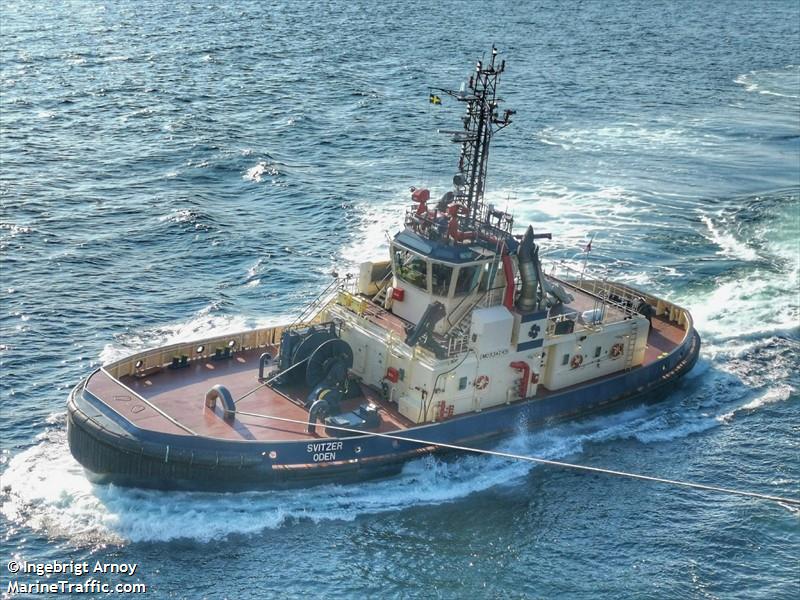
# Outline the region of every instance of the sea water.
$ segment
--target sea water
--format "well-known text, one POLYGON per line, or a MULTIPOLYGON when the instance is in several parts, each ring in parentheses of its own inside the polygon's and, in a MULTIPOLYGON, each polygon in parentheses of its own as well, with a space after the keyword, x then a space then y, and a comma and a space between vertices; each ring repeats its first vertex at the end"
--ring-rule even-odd
MULTIPOLYGON (((678 302, 692 311, 704 343, 698 365, 663 402, 515 435, 498 446, 507 451, 796 498, 800 493, 799 425, 800 11, 796 2, 616 2, 174 3, 108 1, 101 3, 3 3, 0 15, 1 54, 0 283, 1 592, 13 578, 6 562, 137 565, 125 580, 145 583, 152 598, 379 597, 440 598, 796 598, 800 593, 800 515, 789 506, 482 457, 414 461, 396 478, 357 485, 243 494, 171 493, 92 485, 69 453, 65 437, 65 402, 70 388, 97 365, 144 348, 286 321, 329 283, 331 271, 354 272, 361 260, 385 257, 387 236, 400 228, 411 185, 446 192, 459 150, 435 130, 458 128, 460 104, 428 105, 430 87, 458 87, 494 42, 508 63, 501 82, 502 106, 517 109, 513 125, 494 137, 486 199, 554 238, 541 246, 544 257, 580 265, 678 302)), ((116 585, 123 575, 100 573, 96 579, 116 585)))

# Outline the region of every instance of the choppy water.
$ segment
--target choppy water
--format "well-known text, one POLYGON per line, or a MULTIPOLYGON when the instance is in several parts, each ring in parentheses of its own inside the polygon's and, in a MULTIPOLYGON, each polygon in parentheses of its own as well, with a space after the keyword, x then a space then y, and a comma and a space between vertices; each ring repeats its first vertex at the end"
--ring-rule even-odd
POLYGON ((800 521, 796 511, 770 504, 474 457, 411 463, 399 478, 351 487, 233 495, 154 492, 91 486, 66 450, 64 418, 67 389, 99 362, 148 346, 282 320, 325 285, 332 269, 346 269, 385 250, 385 232, 398 228, 409 185, 427 184, 442 192, 451 176, 457 150, 433 131, 456 126, 458 109, 426 104, 429 86, 458 86, 473 59, 496 42, 509 62, 501 94, 518 113, 515 124, 495 139, 488 194, 493 201, 556 235, 546 254, 578 261, 581 241, 595 233, 591 263, 609 275, 678 300, 692 309, 705 342, 700 363, 665 403, 518 436, 502 445, 514 451, 782 495, 800 494, 798 373, 800 257, 800 11, 796 3, 497 3, 491 18, 483 3, 408 3, 393 7, 349 2, 215 5, 109 1, 102 4, 3 3, 0 15, 1 164, 0 177, 1 318, 2 559, 135 561, 152 597, 266 597, 617 598, 621 597, 788 598, 800 596, 800 521))

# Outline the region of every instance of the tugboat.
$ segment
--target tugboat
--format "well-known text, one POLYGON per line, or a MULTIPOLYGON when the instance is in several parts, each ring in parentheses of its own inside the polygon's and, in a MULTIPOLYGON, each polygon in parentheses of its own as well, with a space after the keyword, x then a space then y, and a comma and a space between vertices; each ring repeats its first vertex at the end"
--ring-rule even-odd
POLYGON ((565 268, 545 268, 538 244, 552 236, 529 227, 516 236, 513 217, 483 200, 492 135, 511 124, 514 110, 499 110, 498 81, 506 66, 493 47, 490 60, 478 63, 463 90, 433 90, 430 100, 438 104, 444 95, 464 104, 463 129, 449 133, 461 148, 452 188, 434 202, 427 188, 412 189, 403 228, 391 241, 388 261, 361 263, 358 275, 335 279, 292 323, 147 350, 100 367, 73 389, 68 400, 68 437, 71 452, 94 481, 153 488, 234 490, 351 482, 398 473, 404 462, 443 449, 436 444, 484 445, 523 428, 543 427, 556 420, 580 417, 638 399, 649 399, 693 368, 701 343, 688 310, 642 291, 565 268))

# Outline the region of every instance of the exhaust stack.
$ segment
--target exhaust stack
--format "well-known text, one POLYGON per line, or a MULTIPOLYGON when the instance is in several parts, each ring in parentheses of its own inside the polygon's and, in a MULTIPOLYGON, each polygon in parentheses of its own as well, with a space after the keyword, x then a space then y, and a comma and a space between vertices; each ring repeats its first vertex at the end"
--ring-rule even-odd
POLYGON ((541 295, 539 291, 540 286, 539 275, 539 270, 537 267, 538 258, 534 241, 534 234, 532 226, 529 226, 517 251, 518 263, 522 285, 520 295, 517 301, 517 306, 520 311, 531 311, 540 308, 540 303, 541 295))

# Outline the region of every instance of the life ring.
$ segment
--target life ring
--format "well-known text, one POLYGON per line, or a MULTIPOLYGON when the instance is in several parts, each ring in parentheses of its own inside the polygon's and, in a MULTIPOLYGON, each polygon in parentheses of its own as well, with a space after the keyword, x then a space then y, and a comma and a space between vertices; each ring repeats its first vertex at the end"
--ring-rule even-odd
POLYGON ((475 381, 475 387, 480 390, 485 390, 489 383, 489 378, 485 375, 480 375, 475 381))
POLYGON ((623 344, 621 343, 617 343, 612 346, 610 353, 612 358, 616 358, 622 355, 624 348, 623 344))
POLYGON ((537 373, 532 373, 531 376, 531 383, 534 384, 534 385, 539 383, 539 374, 537 373))
POLYGON ((576 369, 580 367, 582 364, 583 360, 583 356, 581 354, 577 354, 572 357, 572 358, 570 362, 570 365, 572 369, 576 369))

